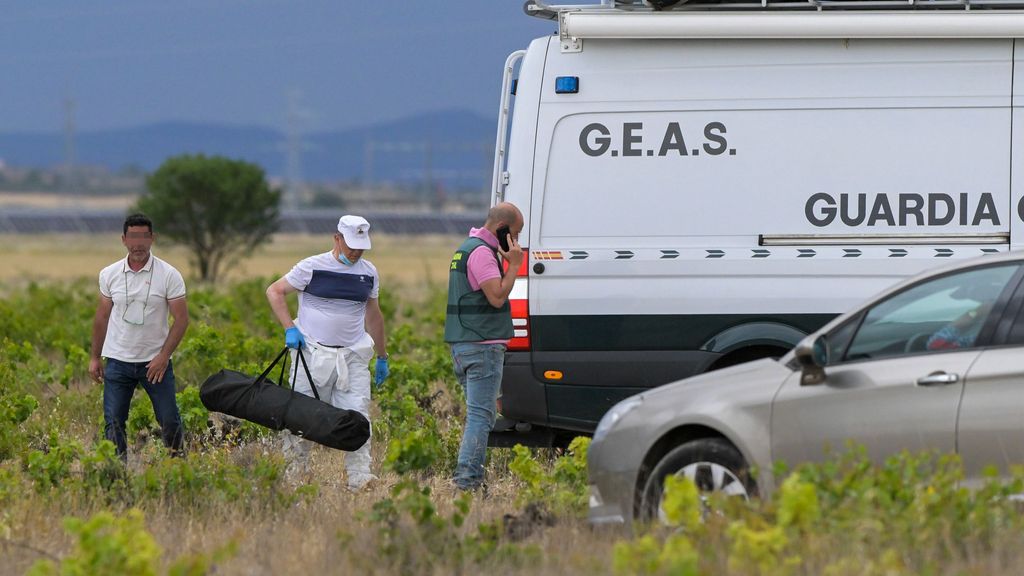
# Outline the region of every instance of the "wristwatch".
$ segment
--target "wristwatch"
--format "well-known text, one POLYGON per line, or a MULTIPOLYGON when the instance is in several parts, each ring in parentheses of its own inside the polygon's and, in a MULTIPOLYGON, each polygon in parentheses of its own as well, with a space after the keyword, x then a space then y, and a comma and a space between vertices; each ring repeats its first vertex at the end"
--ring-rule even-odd
POLYGON ((386 353, 382 356, 378 355, 377 358, 378 359, 387 360, 389 359, 389 355, 390 354, 386 353))

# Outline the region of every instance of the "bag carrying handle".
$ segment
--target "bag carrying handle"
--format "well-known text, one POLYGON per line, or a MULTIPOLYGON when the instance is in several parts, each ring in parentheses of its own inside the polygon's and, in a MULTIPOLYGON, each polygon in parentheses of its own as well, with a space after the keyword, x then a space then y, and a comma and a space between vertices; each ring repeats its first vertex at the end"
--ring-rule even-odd
MULTIPOLYGON (((256 379, 253 384, 257 384, 262 381, 265 380, 270 371, 274 368, 284 355, 288 349, 286 346, 277 356, 256 379)), ((282 363, 282 369, 285 367, 282 363)), ((283 372, 282 375, 283 378, 283 372)))
MULTIPOLYGON (((314 396, 317 400, 321 400, 302 352, 302 348, 297 348, 297 356, 303 367, 314 396)), ((288 351, 290 349, 286 346, 258 377, 254 382, 255 385, 266 379, 271 370, 277 365, 288 351)), ((294 384, 297 373, 299 362, 295 362, 291 389, 294 390, 294 384)), ((284 373, 286 362, 281 364, 281 371, 279 379, 283 382, 284 373)))
MULTIPOLYGON (((301 347, 297 349, 297 356, 303 367, 312 391, 314 396, 317 400, 321 400, 316 388, 316 386, 313 380, 302 352, 302 348, 301 347)), ((292 389, 294 392, 294 386, 295 378, 297 375, 298 366, 299 362, 295 362, 295 363, 292 381, 292 389)))

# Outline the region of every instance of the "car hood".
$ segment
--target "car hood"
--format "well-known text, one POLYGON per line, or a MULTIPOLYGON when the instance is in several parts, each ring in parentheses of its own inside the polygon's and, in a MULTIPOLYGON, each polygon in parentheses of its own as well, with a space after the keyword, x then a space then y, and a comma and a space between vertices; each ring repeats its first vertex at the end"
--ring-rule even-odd
POLYGON ((676 406, 683 404, 706 403, 722 401, 737 402, 747 405, 769 403, 778 389, 794 371, 775 359, 761 359, 706 373, 658 387, 642 394, 645 401, 653 401, 660 405, 665 404, 676 406))

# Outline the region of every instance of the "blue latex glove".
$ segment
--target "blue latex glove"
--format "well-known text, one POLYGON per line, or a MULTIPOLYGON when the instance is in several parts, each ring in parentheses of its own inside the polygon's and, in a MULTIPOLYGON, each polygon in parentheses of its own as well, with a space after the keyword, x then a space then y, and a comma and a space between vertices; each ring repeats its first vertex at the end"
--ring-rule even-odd
POLYGON ((389 373, 389 369, 388 358, 384 358, 378 357, 375 366, 375 387, 379 387, 386 379, 389 373))
POLYGON ((303 335, 298 328, 293 326, 285 330, 285 343, 287 347, 296 349, 304 347, 305 343, 303 335))

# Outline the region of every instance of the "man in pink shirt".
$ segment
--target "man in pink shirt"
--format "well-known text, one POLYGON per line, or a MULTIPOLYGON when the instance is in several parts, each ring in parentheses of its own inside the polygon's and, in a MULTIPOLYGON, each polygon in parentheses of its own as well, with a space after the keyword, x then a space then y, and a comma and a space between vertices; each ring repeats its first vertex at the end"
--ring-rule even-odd
MULTIPOLYGON (((487 246, 479 246, 470 253, 467 265, 467 274, 470 286, 473 291, 480 291, 482 284, 491 280, 497 280, 499 285, 503 275, 497 260, 494 256, 494 251, 500 249, 498 240, 496 235, 485 227, 481 228, 472 228, 469 234, 469 238, 478 238, 484 241, 487 246)), ((490 344, 495 343, 507 346, 508 338, 481 341, 480 344, 490 344)), ((513 279, 517 276, 513 274, 511 278, 513 279)))
POLYGON ((502 203, 491 208, 483 227, 471 229, 469 236, 455 252, 450 265, 447 314, 445 324, 445 341, 450 343, 455 373, 466 394, 467 416, 454 479, 456 487, 463 490, 475 490, 483 486, 488 435, 495 422, 497 399, 502 377, 505 348, 513 333, 511 314, 508 298, 523 260, 523 253, 517 239, 524 225, 524 218, 519 209, 510 203, 502 203), (508 261, 508 270, 502 273, 501 260, 508 261))

